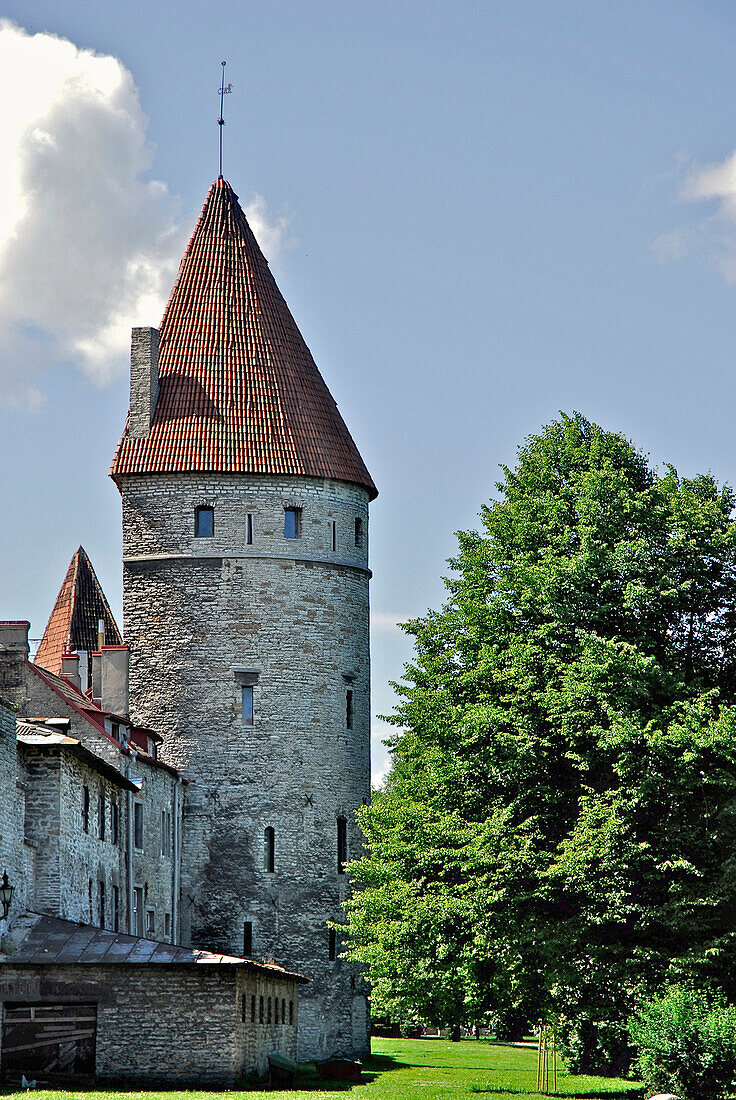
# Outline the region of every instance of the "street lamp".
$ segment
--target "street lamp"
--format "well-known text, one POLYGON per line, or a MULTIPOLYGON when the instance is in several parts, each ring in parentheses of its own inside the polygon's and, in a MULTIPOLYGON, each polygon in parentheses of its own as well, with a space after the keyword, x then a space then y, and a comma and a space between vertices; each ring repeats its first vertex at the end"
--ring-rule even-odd
POLYGON ((8 915, 15 887, 9 884, 7 873, 8 872, 4 871, 0 885, 0 901, 2 904, 2 919, 5 920, 8 915))

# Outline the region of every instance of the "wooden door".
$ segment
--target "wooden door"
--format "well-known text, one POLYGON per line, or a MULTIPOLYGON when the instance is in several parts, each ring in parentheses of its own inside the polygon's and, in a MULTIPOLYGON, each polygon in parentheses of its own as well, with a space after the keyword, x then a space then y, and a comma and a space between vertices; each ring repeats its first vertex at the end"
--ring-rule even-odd
POLYGON ((23 1074, 29 1079, 93 1077, 95 1072, 97 1004, 5 1004, 2 1031, 1 1067, 4 1077, 19 1078, 23 1074))

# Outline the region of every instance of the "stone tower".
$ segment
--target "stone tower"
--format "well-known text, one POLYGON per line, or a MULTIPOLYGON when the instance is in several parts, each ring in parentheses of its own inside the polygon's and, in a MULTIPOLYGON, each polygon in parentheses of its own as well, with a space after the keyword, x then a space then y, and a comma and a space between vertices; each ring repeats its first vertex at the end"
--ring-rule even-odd
POLYGON ((277 286, 232 189, 221 177, 211 186, 159 328, 133 332, 130 414, 110 471, 122 495, 124 636, 131 649, 131 715, 164 733, 167 757, 191 778, 184 831, 181 940, 231 953, 270 957, 310 978, 300 997, 300 1059, 364 1052, 370 1039, 365 985, 353 966, 340 959, 340 937, 327 924, 341 919, 348 886, 343 864, 360 850, 354 811, 369 798, 369 686, 368 503, 377 494, 373 482, 277 286))

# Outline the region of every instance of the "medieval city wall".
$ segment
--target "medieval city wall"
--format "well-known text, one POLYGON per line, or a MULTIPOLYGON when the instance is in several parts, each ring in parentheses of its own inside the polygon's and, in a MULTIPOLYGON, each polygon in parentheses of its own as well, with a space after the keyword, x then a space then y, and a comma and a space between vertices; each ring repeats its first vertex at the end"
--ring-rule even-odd
POLYGON ((366 989, 354 967, 331 956, 328 921, 341 921, 349 887, 346 875, 338 873, 338 817, 345 820, 348 859, 360 853, 360 837, 353 813, 369 796, 370 699, 368 569, 368 492, 359 487, 322 479, 223 475, 160 475, 122 477, 124 545, 124 633, 131 650, 131 712, 136 721, 154 726, 164 735, 163 755, 194 780, 187 793, 182 916, 184 940, 189 927, 194 944, 242 954, 245 922, 252 926, 254 956, 271 957, 311 978, 302 992, 300 1058, 365 1051, 369 1042, 366 989), (202 506, 214 508, 213 536, 195 537, 195 511, 202 506), (293 539, 284 537, 284 513, 289 508, 301 509, 301 535, 293 539), (253 687, 253 723, 242 722, 242 687, 253 687), (264 867, 267 828, 274 830, 274 870, 264 867))

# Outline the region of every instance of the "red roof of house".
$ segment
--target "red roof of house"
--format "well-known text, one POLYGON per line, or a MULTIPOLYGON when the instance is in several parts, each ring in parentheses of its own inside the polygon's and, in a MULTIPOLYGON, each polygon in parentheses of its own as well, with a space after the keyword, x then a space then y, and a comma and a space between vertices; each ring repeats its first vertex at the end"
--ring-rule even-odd
POLYGON ((62 668, 61 655, 74 651, 95 651, 98 647, 98 621, 105 620, 105 640, 112 645, 122 644, 122 638, 92 565, 81 545, 73 556, 57 598, 35 658, 36 664, 60 676, 62 668))
POLYGON ((211 187, 183 259, 160 327, 159 394, 151 429, 146 438, 128 438, 126 427, 112 464, 111 476, 166 472, 213 472, 300 475, 341 480, 366 487, 372 498, 378 493, 331 395, 282 296, 230 184, 219 178, 211 187))

